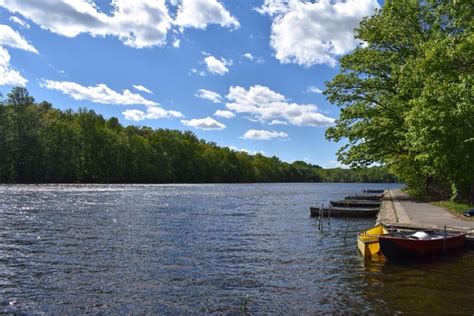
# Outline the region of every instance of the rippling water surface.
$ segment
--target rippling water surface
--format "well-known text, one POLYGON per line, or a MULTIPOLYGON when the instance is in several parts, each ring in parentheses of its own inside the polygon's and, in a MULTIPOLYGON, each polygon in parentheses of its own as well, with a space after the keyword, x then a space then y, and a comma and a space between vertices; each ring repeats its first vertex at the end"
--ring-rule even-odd
POLYGON ((399 186, 383 184, 220 184, 216 185, 28 185, 0 186, 0 312, 71 314, 88 312, 122 314, 157 313, 164 314, 239 313, 244 305, 251 314, 311 314, 324 312, 381 313, 408 313, 432 311, 436 313, 473 313, 474 284, 472 274, 474 254, 470 252, 453 258, 432 263, 414 263, 403 265, 386 262, 365 263, 357 252, 355 233, 373 224, 374 220, 333 219, 319 232, 317 220, 309 217, 309 206, 358 192, 364 188, 385 188, 399 186), (344 240, 346 228, 349 236, 344 240))

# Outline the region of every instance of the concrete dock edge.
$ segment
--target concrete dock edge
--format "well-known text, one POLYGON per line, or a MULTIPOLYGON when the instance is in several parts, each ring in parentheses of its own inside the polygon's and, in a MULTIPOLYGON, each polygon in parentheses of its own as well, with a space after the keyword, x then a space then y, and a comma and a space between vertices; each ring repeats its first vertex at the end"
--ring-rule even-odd
POLYGON ((463 232, 467 233, 467 239, 470 246, 474 245, 474 222, 470 221, 466 221, 455 217, 447 211, 431 204, 418 202, 399 190, 385 190, 380 211, 377 218, 377 223, 387 227, 403 229, 434 230, 443 230, 445 224, 448 231, 463 232))

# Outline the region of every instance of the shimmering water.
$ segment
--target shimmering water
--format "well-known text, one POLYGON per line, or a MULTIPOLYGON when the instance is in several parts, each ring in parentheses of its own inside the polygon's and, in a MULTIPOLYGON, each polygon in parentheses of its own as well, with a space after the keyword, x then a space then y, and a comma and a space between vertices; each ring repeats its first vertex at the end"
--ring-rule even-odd
POLYGON ((244 304, 252 314, 308 314, 335 312, 389 314, 398 313, 474 313, 474 280, 472 276, 473 252, 443 261, 403 265, 386 262, 365 263, 357 252, 355 233, 373 224, 373 220, 333 219, 319 232, 317 220, 309 217, 309 206, 358 192, 364 188, 385 188, 399 185, 353 184, 224 184, 220 185, 60 185, 0 186, 0 312, 63 314, 91 313, 126 314, 165 314, 240 313, 244 304), (344 234, 348 227, 348 237, 344 242, 344 234))

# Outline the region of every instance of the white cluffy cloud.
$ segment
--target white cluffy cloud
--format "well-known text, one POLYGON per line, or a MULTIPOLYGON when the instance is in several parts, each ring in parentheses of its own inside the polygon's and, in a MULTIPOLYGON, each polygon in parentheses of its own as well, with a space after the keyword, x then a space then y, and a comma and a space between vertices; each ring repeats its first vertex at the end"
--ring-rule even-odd
POLYGON ((211 55, 204 58, 204 61, 206 65, 209 72, 213 74, 216 74, 222 76, 229 72, 229 69, 226 67, 231 65, 233 61, 229 61, 223 58, 219 59, 211 55))
POLYGON ((221 3, 216 0, 182 0, 179 5, 177 15, 174 23, 179 26, 184 27, 191 27, 199 29, 205 29, 210 24, 217 24, 221 26, 236 29, 240 27, 238 20, 227 11, 221 3))
POLYGON ((21 19, 16 16, 11 16, 10 15, 9 20, 25 28, 29 29, 30 27, 30 25, 28 23, 21 19))
POLYGON ((286 139, 288 138, 288 134, 284 132, 271 131, 263 130, 257 130, 251 129, 253 130, 248 130, 242 137, 242 138, 252 140, 270 140, 275 138, 286 139))
POLYGON ((10 56, 7 50, 0 46, 0 86, 5 85, 21 86, 25 86, 28 80, 21 76, 21 75, 18 71, 11 68, 10 63, 10 56))
POLYGON ((214 116, 217 116, 225 118, 231 118, 235 116, 235 114, 233 112, 229 111, 221 110, 217 110, 214 114, 214 116))
POLYGON ((145 87, 142 85, 132 85, 134 89, 135 88, 137 90, 151 94, 153 94, 153 92, 149 89, 145 87))
POLYGON ((180 118, 184 116, 181 112, 175 111, 166 110, 158 106, 154 106, 152 107, 148 107, 146 112, 140 110, 134 109, 130 109, 126 110, 122 113, 127 120, 138 121, 146 119, 150 119, 171 118, 180 118))
POLYGON ((0 6, 5 8, 11 12, 22 16, 43 28, 59 35, 72 38, 82 34, 88 34, 92 36, 115 36, 126 45, 135 48, 143 48, 157 46, 163 46, 167 41, 167 33, 177 27, 182 29, 188 27, 204 29, 210 24, 218 24, 222 26, 235 28, 239 27, 238 21, 216 0, 180 0, 176 21, 171 17, 165 0, 110 0, 112 11, 110 15, 102 12, 92 0, 21 1, 13 0, 0 0, 0 6))
POLYGON ((255 121, 268 122, 272 124, 283 124, 287 123, 299 126, 328 126, 334 124, 334 119, 319 113, 317 107, 312 104, 299 104, 291 102, 284 96, 264 86, 256 85, 246 89, 239 86, 234 86, 230 87, 227 97, 229 101, 225 106, 230 110, 239 113, 250 114, 255 121))
POLYGON ((0 25, 0 45, 8 46, 20 49, 38 54, 38 51, 30 44, 17 32, 7 25, 0 25))
POLYGON ((46 88, 59 91, 70 96, 76 100, 86 100, 97 103, 106 104, 131 105, 138 104, 148 106, 157 106, 159 103, 143 98, 140 94, 132 93, 130 90, 126 89, 121 93, 111 89, 106 85, 102 83, 92 86, 83 86, 77 83, 68 81, 61 81, 45 80, 40 84, 46 88))
POLYGON ((285 121, 277 120, 273 120, 268 124, 271 125, 286 125, 289 124, 285 121))
POLYGON ((222 103, 223 100, 221 95, 213 91, 208 90, 204 89, 199 89, 198 91, 197 89, 195 96, 202 99, 208 100, 214 103, 222 103))
POLYGON ((324 92, 321 89, 315 86, 309 86, 307 90, 308 93, 312 93, 321 94, 324 92))
POLYGON ((113 11, 110 16, 100 11, 97 5, 90 1, 84 0, 70 1, 66 0, 56 1, 30 1, 0 0, 0 5, 12 12, 20 14, 41 27, 59 35, 73 38, 84 33, 93 36, 117 36, 125 45, 137 48, 151 47, 156 45, 160 46, 166 43, 166 35, 173 24, 164 0, 137 0, 133 1, 123 0, 112 0, 113 11))
POLYGON ((50 89, 59 91, 70 96, 76 100, 85 100, 96 103, 120 105, 143 105, 147 107, 146 112, 138 109, 127 109, 122 113, 127 120, 138 121, 145 119, 151 119, 168 118, 172 117, 177 118, 183 117, 182 112, 166 110, 160 107, 159 103, 143 98, 141 95, 134 93, 127 89, 123 90, 121 93, 113 90, 104 84, 98 84, 94 86, 83 86, 75 82, 61 81, 43 80, 40 86, 50 89))
POLYGON ((181 123, 187 126, 189 126, 193 127, 197 129, 206 130, 221 130, 227 127, 223 124, 210 117, 205 117, 207 118, 197 119, 185 120, 181 120, 181 123))
POLYGON ((264 62, 263 58, 259 57, 257 57, 253 55, 250 53, 246 53, 242 55, 244 56, 243 57, 251 61, 253 61, 258 64, 263 64, 264 62))
POLYGON ((204 71, 199 71, 195 68, 192 68, 189 74, 193 74, 198 75, 202 77, 206 76, 206 72, 204 71))
POLYGON ((265 152, 263 151, 254 151, 243 148, 239 148, 235 146, 231 146, 228 148, 234 151, 241 152, 242 152, 246 153, 250 155, 254 155, 258 154, 265 155, 265 152))
POLYGON ((264 4, 256 10, 262 14, 266 14, 272 17, 271 37, 270 44, 275 51, 276 58, 283 63, 295 63, 307 67, 317 64, 325 64, 335 67, 336 57, 347 53, 356 47, 360 42, 354 39, 353 29, 358 26, 363 17, 372 15, 380 6, 376 0, 322 0, 313 2, 300 0, 265 0, 264 4))
POLYGON ((247 59, 252 61, 254 60, 254 56, 250 53, 245 53, 243 56, 247 59))
POLYGON ((2 45, 20 49, 30 52, 38 54, 38 51, 30 44, 17 32, 7 25, 0 25, 0 86, 5 85, 12 85, 25 86, 28 80, 21 75, 18 71, 12 68, 10 63, 11 57, 8 51, 2 45))

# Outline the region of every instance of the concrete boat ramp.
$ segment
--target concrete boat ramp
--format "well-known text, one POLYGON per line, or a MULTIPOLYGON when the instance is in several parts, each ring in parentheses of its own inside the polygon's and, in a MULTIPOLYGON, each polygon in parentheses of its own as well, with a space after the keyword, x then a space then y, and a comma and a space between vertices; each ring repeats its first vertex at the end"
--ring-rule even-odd
POLYGON ((466 232, 469 242, 474 242, 474 221, 465 220, 452 214, 448 211, 440 207, 428 203, 418 202, 405 193, 397 189, 392 190, 386 190, 385 194, 377 220, 377 222, 385 226, 399 228, 407 228, 425 230, 443 230, 445 225, 448 231, 466 232))

